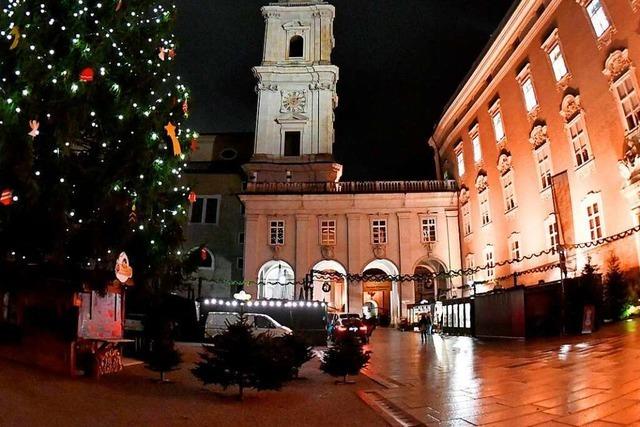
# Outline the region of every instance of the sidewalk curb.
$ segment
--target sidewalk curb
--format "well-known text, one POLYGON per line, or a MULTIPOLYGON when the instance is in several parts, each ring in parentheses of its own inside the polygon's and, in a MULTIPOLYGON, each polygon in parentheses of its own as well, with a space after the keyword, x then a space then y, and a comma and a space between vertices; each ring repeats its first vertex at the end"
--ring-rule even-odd
POLYGON ((361 369, 361 373, 380 385, 388 389, 392 389, 401 388, 402 384, 388 377, 374 373, 368 368, 361 369))
POLYGON ((388 423, 392 426, 397 427, 421 427, 426 425, 404 411, 392 402, 381 395, 377 391, 371 390, 359 390, 357 393, 361 400, 362 400, 377 413, 388 423))

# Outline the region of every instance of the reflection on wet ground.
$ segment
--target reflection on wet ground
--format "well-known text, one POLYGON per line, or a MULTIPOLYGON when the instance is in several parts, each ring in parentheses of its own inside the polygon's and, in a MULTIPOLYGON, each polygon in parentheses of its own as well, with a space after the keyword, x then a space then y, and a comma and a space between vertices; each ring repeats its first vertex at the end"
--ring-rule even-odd
POLYGON ((371 346, 373 352, 369 371, 383 379, 390 387, 379 394, 413 419, 426 424, 467 425, 501 424, 510 426, 545 425, 583 425, 593 423, 600 425, 627 425, 640 422, 640 339, 639 320, 605 327, 594 335, 530 341, 481 341, 467 337, 451 337, 431 336, 427 344, 421 344, 419 334, 380 328, 374 333, 371 346))

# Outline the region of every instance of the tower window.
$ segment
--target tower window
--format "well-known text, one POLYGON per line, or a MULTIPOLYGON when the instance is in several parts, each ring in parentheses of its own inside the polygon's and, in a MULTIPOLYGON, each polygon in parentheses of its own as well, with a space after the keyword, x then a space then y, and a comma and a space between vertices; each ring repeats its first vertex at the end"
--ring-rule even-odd
POLYGON ((295 35, 291 37, 289 44, 289 51, 288 58, 302 58, 304 50, 304 40, 302 36, 298 35, 295 35))
POLYGON ((301 132, 297 131, 285 131, 285 139, 284 156, 300 156, 301 150, 301 132))

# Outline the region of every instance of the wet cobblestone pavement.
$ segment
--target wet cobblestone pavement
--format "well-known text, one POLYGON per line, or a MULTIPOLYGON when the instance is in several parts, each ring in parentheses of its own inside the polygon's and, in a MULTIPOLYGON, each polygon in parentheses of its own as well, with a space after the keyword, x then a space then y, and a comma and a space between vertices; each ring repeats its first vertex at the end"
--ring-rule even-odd
POLYGON ((636 320, 606 327, 592 335, 532 341, 481 341, 466 337, 451 337, 431 336, 426 344, 421 344, 419 334, 385 329, 376 329, 371 345, 373 352, 368 373, 388 386, 385 390, 376 392, 377 396, 403 415, 403 424, 450 425, 494 425, 517 426, 542 425, 591 425, 595 426, 640 425, 640 322, 636 320))

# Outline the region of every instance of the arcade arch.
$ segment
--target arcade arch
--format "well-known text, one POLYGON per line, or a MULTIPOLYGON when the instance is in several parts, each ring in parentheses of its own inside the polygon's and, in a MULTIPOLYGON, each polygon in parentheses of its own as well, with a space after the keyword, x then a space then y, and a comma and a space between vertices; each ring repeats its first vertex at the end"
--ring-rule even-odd
POLYGON ((258 298, 271 299, 286 299, 290 300, 294 299, 295 293, 295 276, 293 268, 287 262, 280 260, 272 260, 267 262, 259 269, 258 280, 258 298))

